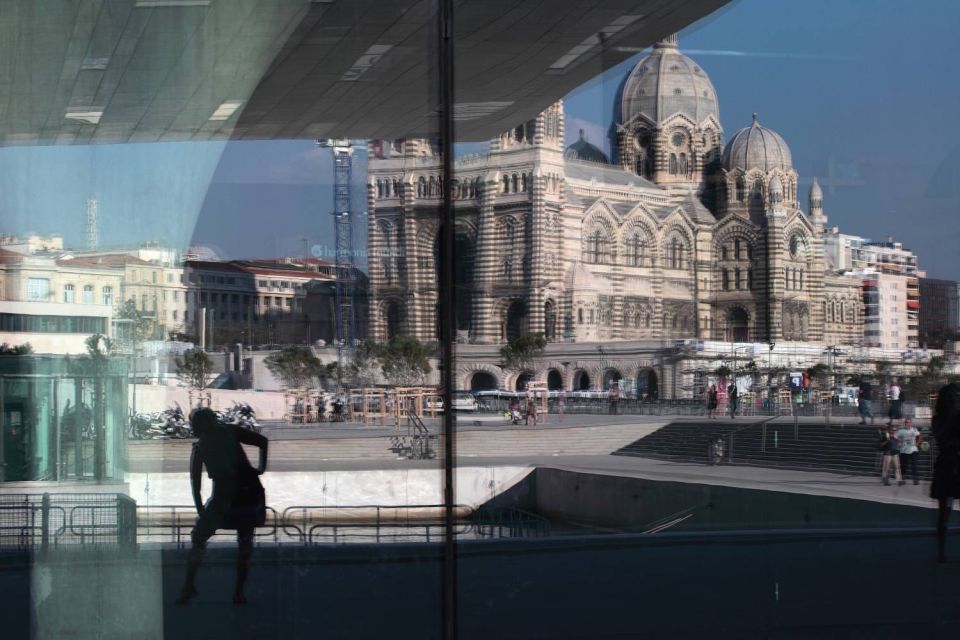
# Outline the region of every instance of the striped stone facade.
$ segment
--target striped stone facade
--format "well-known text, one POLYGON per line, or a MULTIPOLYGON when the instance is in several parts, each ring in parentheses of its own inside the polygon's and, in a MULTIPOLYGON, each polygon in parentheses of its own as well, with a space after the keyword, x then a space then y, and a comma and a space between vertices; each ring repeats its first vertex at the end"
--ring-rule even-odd
MULTIPOLYGON (((458 342, 497 345, 523 333, 544 333, 550 342, 579 343, 691 338, 745 342, 854 342, 863 332, 857 291, 842 280, 828 277, 822 242, 826 223, 819 186, 813 186, 808 214, 798 203, 798 178, 784 140, 755 121, 736 134, 721 154, 722 132, 711 87, 701 69, 677 51, 674 39, 637 64, 623 90, 638 92, 624 98, 622 120, 616 127, 617 161, 612 163, 583 137, 565 150, 563 101, 555 102, 537 117, 491 140, 487 154, 457 158, 451 182, 456 224, 458 342), (650 86, 670 90, 675 103, 661 100, 651 115, 642 71, 659 68, 660 77, 650 86), (703 91, 695 109, 677 101, 689 85, 703 91), (844 300, 845 313, 829 315, 828 299, 844 300), (670 73, 691 73, 694 81, 672 85, 670 73)), ((369 165, 371 337, 382 341, 399 332, 428 342, 437 339, 436 239, 443 184, 440 158, 425 139, 372 144, 369 165)))

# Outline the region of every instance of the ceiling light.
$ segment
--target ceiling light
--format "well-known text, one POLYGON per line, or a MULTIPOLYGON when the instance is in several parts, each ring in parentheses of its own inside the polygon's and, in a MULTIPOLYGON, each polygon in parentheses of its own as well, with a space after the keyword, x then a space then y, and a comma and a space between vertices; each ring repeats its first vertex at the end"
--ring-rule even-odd
POLYGON ((244 102, 241 100, 224 101, 213 113, 209 120, 214 121, 224 121, 231 117, 240 107, 244 102))
POLYGON ((341 77, 341 81, 345 81, 349 82, 356 81, 378 62, 383 55, 393 48, 393 45, 386 45, 379 44, 371 46, 362 56, 361 55, 349 70, 341 77))
POLYGON ((103 114, 103 110, 100 108, 86 107, 79 107, 77 108, 68 108, 64 117, 67 119, 75 120, 90 124, 98 124, 103 114))
POLYGON ((211 0, 137 0, 135 4, 135 8, 153 8, 176 7, 209 7, 211 0))
POLYGON ((596 33, 589 36, 550 65, 550 69, 556 71, 561 71, 565 69, 584 54, 592 49, 602 41, 601 36, 606 37, 610 37, 622 31, 629 25, 643 17, 643 15, 636 14, 621 16, 609 24, 602 28, 596 33))

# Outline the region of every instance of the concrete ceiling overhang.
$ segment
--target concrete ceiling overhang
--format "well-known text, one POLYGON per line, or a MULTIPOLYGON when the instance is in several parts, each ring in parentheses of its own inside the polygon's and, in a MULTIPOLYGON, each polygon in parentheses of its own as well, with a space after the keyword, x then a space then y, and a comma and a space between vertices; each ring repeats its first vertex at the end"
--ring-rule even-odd
MULTIPOLYGON (((0 5, 0 140, 3 146, 243 139, 286 139, 331 137, 390 138, 431 135, 437 131, 435 0, 5 0, 0 5)), ((551 102, 660 37, 680 29, 726 4, 727 0, 455 0, 456 133, 459 140, 482 140, 532 117, 551 102)))

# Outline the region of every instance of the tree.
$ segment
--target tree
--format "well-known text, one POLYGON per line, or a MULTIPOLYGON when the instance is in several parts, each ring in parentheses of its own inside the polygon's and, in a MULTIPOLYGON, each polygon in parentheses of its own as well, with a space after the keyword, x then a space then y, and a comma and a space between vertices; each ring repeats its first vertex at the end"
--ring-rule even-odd
POLYGON ((94 439, 94 474, 96 479, 101 480, 106 476, 106 443, 104 426, 106 422, 105 380, 113 347, 111 340, 102 334, 94 334, 85 339, 86 354, 75 359, 68 360, 68 369, 80 381, 87 380, 92 381, 92 397, 93 407, 91 416, 94 439))
POLYGON ((726 379, 730 377, 733 371, 726 365, 721 365, 714 371, 714 375, 722 379, 726 379))
POLYGON ((11 345, 5 342, 0 345, 0 355, 14 355, 12 356, 28 355, 33 353, 33 349, 30 343, 24 343, 20 345, 11 345))
POLYGON ((519 336, 511 340, 499 350, 502 361, 503 368, 515 371, 520 371, 534 368, 536 359, 542 356, 547 343, 545 336, 541 332, 519 336))
POLYGON ((388 343, 380 348, 379 359, 381 363, 384 377, 392 384, 400 386, 411 386, 424 384, 426 377, 432 370, 429 360, 432 351, 427 345, 412 337, 401 335, 394 335, 388 343))
POLYGON ((206 352, 200 349, 190 349, 184 352, 183 357, 177 357, 175 361, 177 377, 186 384, 197 389, 202 389, 206 387, 207 379, 213 368, 213 364, 206 352))
POLYGON ((131 350, 135 352, 141 343, 152 336, 153 326, 153 320, 145 315, 142 311, 138 310, 133 299, 129 299, 120 304, 116 312, 116 318, 125 322, 121 323, 123 340, 130 343, 131 350))
POLYGON ((311 388, 328 377, 329 371, 321 362, 308 348, 294 347, 288 347, 265 358, 265 364, 271 373, 282 380, 285 387, 290 388, 311 388))
POLYGON ((381 382, 383 373, 381 358, 383 347, 372 340, 368 340, 357 346, 353 351, 350 364, 345 367, 344 371, 336 370, 342 376, 340 381, 342 384, 342 378, 348 378, 353 384, 363 387, 381 382))

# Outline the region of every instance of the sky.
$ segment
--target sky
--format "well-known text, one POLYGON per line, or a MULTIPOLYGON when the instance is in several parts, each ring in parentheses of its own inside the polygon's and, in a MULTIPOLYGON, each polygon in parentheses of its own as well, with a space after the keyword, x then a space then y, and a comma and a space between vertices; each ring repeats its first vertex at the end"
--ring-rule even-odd
MULTIPOLYGON (((680 33, 680 48, 708 73, 717 91, 727 141, 757 113, 762 124, 780 133, 791 147, 803 194, 815 175, 824 187, 828 222, 846 232, 878 239, 891 235, 919 254, 920 266, 933 276, 960 279, 960 124, 954 115, 960 113, 960 37, 960 3, 948 0, 738 0, 680 33)), ((89 196, 98 199, 101 246, 155 240, 181 248, 194 244, 211 245, 222 257, 237 258, 303 254, 326 255, 332 250, 332 170, 329 152, 316 148, 312 141, 186 143, 0 149, 0 233, 63 233, 68 244, 82 245, 84 213, 89 196)), ((581 127, 592 142, 610 149, 605 135, 613 119, 615 93, 641 52, 565 97, 567 142, 574 142, 581 127)), ((355 236, 361 247, 365 237, 364 150, 358 149, 354 172, 355 236)))

